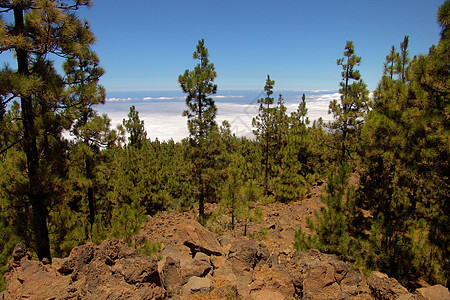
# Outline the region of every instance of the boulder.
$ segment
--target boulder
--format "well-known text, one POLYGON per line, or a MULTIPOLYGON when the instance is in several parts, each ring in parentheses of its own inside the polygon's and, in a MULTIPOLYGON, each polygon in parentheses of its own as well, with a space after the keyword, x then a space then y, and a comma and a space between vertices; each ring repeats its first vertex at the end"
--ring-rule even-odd
POLYGON ((450 295, 449 290, 445 287, 441 285, 435 285, 430 287, 422 288, 417 289, 416 294, 416 298, 420 299, 421 300, 450 300, 450 295))
POLYGON ((181 268, 181 273, 183 281, 183 283, 186 283, 190 277, 203 277, 207 276, 212 268, 211 265, 204 262, 199 262, 196 264, 194 263, 182 269, 181 268))
POLYGON ((211 259, 211 263, 214 269, 217 269, 221 267, 225 264, 226 260, 226 258, 222 256, 211 256, 210 261, 211 259))
POLYGON ((305 279, 303 282, 303 291, 304 297, 309 299, 326 298, 337 298, 340 292, 340 287, 336 280, 334 276, 335 273, 333 267, 328 264, 326 265, 322 265, 310 266, 306 274, 305 279))
POLYGON ((4 295, 5 299, 20 299, 24 298, 37 299, 48 299, 65 294, 68 288, 71 284, 71 279, 67 276, 63 277, 59 276, 57 272, 53 271, 38 261, 26 259, 22 261, 21 265, 11 270, 5 274, 5 279, 7 283, 7 288, 4 295))
POLYGON ((204 277, 211 271, 212 267, 209 259, 207 260, 203 260, 193 259, 190 264, 189 264, 182 269, 182 272, 183 278, 188 279, 188 278, 193 276, 200 277, 204 277))
POLYGON ((166 292, 162 287, 156 286, 145 286, 141 288, 140 288, 133 293, 132 292, 132 299, 141 300, 139 299, 145 300, 162 299, 166 299, 166 292))
POLYGON ((227 254, 229 251, 231 247, 232 243, 235 239, 231 234, 227 234, 220 236, 218 239, 218 241, 220 244, 225 253, 223 254, 227 254))
POLYGON ((350 266, 338 259, 335 255, 325 254, 321 253, 317 250, 312 249, 307 253, 293 253, 287 258, 283 258, 283 264, 287 269, 292 279, 297 295, 301 295, 306 299, 344 299, 357 297, 362 299, 366 298, 370 298, 370 290, 363 280, 362 276, 354 271, 350 266))
POLYGON ((66 275, 71 274, 75 270, 82 271, 85 266, 91 262, 94 257, 94 254, 97 248, 93 243, 87 243, 87 244, 73 248, 68 257, 60 266, 58 270, 61 274, 66 275))
POLYGON ((124 258, 116 261, 116 263, 111 268, 112 274, 120 274, 124 278, 127 283, 132 284, 143 283, 145 282, 154 283, 161 286, 160 277, 158 272, 157 263, 153 258, 143 255, 139 255, 132 258, 124 258))
POLYGON ((211 257, 201 252, 197 252, 194 258, 194 260, 200 262, 204 262, 208 264, 211 264, 211 257))
POLYGON ((109 262, 110 261, 114 261, 118 259, 124 258, 136 255, 137 254, 136 250, 130 247, 124 242, 115 238, 111 239, 109 239, 102 242, 98 247, 100 251, 103 255, 105 255, 109 262))
POLYGON ((226 286, 230 288, 236 289, 238 296, 243 299, 247 299, 249 296, 249 292, 250 292, 249 288, 252 281, 253 273, 251 272, 235 272, 235 271, 232 265, 233 264, 230 260, 226 260, 224 265, 214 270, 214 276, 215 282, 219 281, 222 282, 226 282, 226 286))
POLYGON ((164 287, 167 291, 168 296, 171 296, 179 294, 183 283, 180 267, 180 262, 176 260, 170 256, 168 256, 165 261, 165 263, 162 269, 161 275, 161 279, 164 287))
POLYGON ((253 280, 254 269, 259 265, 265 264, 269 256, 268 251, 259 245, 255 240, 243 237, 235 238, 228 236, 222 236, 220 239, 224 248, 229 249, 228 257, 222 256, 212 256, 211 260, 214 267, 214 278, 216 281, 229 282, 228 287, 232 287, 236 289, 240 297, 246 299, 249 297, 251 284, 253 280))
POLYGON ((190 278, 189 278, 188 282, 184 285, 182 289, 183 295, 186 295, 198 293, 207 293, 211 291, 212 289, 212 283, 211 279, 207 278, 203 278, 194 276, 190 278))
POLYGON ((411 300, 426 299, 450 299, 448 291, 445 287, 440 286, 418 289, 416 294, 412 295, 394 279, 378 272, 373 272, 368 280, 334 255, 324 254, 312 249, 308 253, 293 251, 285 245, 277 249, 275 245, 270 245, 271 253, 267 250, 267 240, 260 243, 247 237, 236 237, 231 234, 223 235, 217 240, 212 233, 193 220, 180 220, 169 217, 166 221, 174 225, 173 233, 169 227, 163 229, 172 233, 161 253, 161 259, 158 263, 155 258, 142 255, 122 241, 116 239, 106 240, 98 246, 91 243, 74 248, 66 259, 53 258, 53 266, 31 260, 23 245, 16 245, 10 264, 10 269, 6 274, 7 290, 0 294, 0 299, 164 299, 182 299, 186 298, 205 299, 347 299, 351 300, 386 299, 411 300), (190 294, 205 293, 199 296, 190 294))
POLYGON ((17 243, 13 249, 12 258, 8 263, 8 270, 11 270, 15 268, 20 266, 21 264, 22 259, 26 258, 31 259, 31 254, 27 253, 25 245, 22 243, 17 243))
POLYGON ((251 299, 258 300, 283 300, 287 298, 281 293, 277 291, 273 291, 268 289, 264 289, 254 292, 251 293, 251 299))
POLYGON ((207 254, 208 256, 212 255, 216 255, 218 256, 222 255, 223 250, 217 240, 212 233, 205 228, 196 221, 189 221, 180 231, 180 236, 183 240, 183 244, 190 248, 193 258, 197 252, 201 252, 207 254))
POLYGON ((19 261, 24 257, 26 256, 26 248, 24 244, 22 243, 17 243, 14 248, 13 251, 12 256, 15 261, 19 261))
POLYGON ((240 238, 233 241, 230 248, 229 253, 229 258, 232 263, 232 265, 234 272, 239 273, 252 271, 260 261, 266 261, 269 257, 269 253, 266 249, 262 249, 254 239, 248 239, 240 238))
POLYGON ((370 275, 367 281, 368 284, 373 296, 377 299, 384 300, 397 299, 401 297, 409 296, 410 294, 406 288, 401 285, 396 279, 392 278, 385 274, 377 271, 373 271, 370 275))
POLYGON ((207 275, 212 268, 210 261, 211 261, 210 257, 201 252, 197 252, 194 259, 186 254, 178 251, 170 245, 165 247, 161 254, 163 258, 158 264, 158 268, 163 278, 164 285, 170 294, 174 295, 179 293, 181 286, 187 283, 190 277, 196 276, 197 277, 203 277, 207 275))
POLYGON ((166 245, 161 253, 162 259, 160 262, 163 266, 167 257, 170 257, 179 262, 181 268, 183 268, 188 265, 193 263, 192 262, 192 257, 185 253, 179 251, 172 246, 170 245, 166 245))
POLYGON ((270 268, 266 266, 254 271, 253 276, 252 282, 250 285, 250 293, 254 298, 257 295, 261 295, 263 291, 270 291, 276 295, 281 295, 289 299, 293 298, 295 293, 295 289, 292 278, 289 275, 283 268, 270 268))

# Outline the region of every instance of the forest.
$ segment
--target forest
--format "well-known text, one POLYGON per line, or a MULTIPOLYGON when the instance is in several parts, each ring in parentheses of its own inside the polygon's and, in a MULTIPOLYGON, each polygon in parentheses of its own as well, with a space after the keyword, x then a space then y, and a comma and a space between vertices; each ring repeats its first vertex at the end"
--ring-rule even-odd
MULTIPOLYGON (((216 123, 217 108, 212 97, 219 88, 214 82, 218 75, 203 39, 198 41, 192 57, 198 65, 177 78, 181 89, 186 95, 185 115, 190 135, 180 142, 150 140, 134 105, 121 125, 113 129, 108 115, 99 115, 95 108, 105 103, 105 89, 98 82, 103 73, 99 58, 92 49, 95 38, 88 24, 76 15, 78 8, 91 4, 89 0, 63 1, 0 1, 0 13, 11 17, 0 19, 0 53, 14 51, 17 68, 3 67, 0 71, 0 274, 5 273, 15 243, 23 242, 40 261, 67 256, 72 248, 90 242, 99 243, 109 237, 121 238, 131 245, 131 237, 138 232, 148 216, 164 211, 198 209, 199 221, 204 224, 212 223, 221 215, 226 216, 228 230, 233 230, 238 222, 255 222, 261 215, 255 203, 290 202, 306 197, 312 185, 319 181, 325 182, 324 208, 308 220, 308 232, 299 228, 295 235, 295 247, 299 252, 314 248, 327 253, 334 253, 362 272, 381 270, 413 289, 418 280, 448 285, 450 265, 450 209, 449 205, 450 97, 450 0, 437 9, 437 21, 441 28, 439 44, 431 45, 427 54, 410 57, 408 36, 390 49, 386 56, 383 75, 372 97, 358 69, 362 61, 353 42, 348 40, 336 63, 341 71, 340 98, 331 102, 328 109, 334 121, 308 120, 308 101, 304 94, 295 112, 287 113, 282 94, 274 95, 276 81, 268 75, 261 83, 265 94, 258 102, 260 111, 253 118, 254 139, 234 136, 229 122, 216 123), (217 203, 219 208, 214 214, 205 213, 207 203, 217 203), (50 57, 59 57, 63 62, 61 69, 50 57)), ((148 243, 132 245, 144 251, 153 251, 157 246, 148 243)), ((0 291, 6 287, 0 277, 0 291)))

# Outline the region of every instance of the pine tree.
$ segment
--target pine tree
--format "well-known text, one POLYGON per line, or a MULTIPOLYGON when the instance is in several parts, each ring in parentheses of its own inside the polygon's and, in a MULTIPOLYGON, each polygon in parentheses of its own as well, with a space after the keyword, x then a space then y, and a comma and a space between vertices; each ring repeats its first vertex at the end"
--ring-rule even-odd
POLYGON ((292 128, 296 126, 297 125, 307 125, 310 123, 308 117, 306 117, 307 115, 308 110, 306 106, 306 98, 305 94, 302 94, 301 102, 300 102, 298 107, 297 110, 291 113, 290 122, 290 127, 292 128))
POLYGON ((10 84, 2 89, 3 96, 13 95, 20 100, 21 123, 20 134, 21 138, 20 147, 26 155, 27 190, 24 194, 24 201, 29 202, 31 206, 31 226, 34 238, 34 248, 40 260, 47 258, 51 261, 50 246, 47 219, 49 212, 49 192, 58 193, 55 179, 47 175, 56 173, 44 168, 51 168, 50 164, 54 163, 54 167, 63 160, 55 157, 57 149, 63 149, 50 144, 58 141, 52 138, 56 136, 61 141, 61 135, 51 135, 42 127, 49 125, 44 119, 50 120, 61 129, 70 127, 70 122, 60 108, 67 109, 82 104, 86 99, 76 97, 70 92, 71 88, 89 82, 96 86, 101 72, 91 54, 90 47, 95 40, 87 23, 80 20, 73 12, 80 7, 90 5, 90 1, 75 1, 71 4, 64 1, 2 1, 0 5, 2 14, 11 14, 12 26, 0 21, 1 51, 15 50, 17 65, 17 71, 5 69, 1 72, 11 77, 10 84), (53 64, 48 58, 52 55, 60 56, 70 64, 76 60, 81 63, 64 76, 58 75, 53 64), (79 70, 83 66, 90 66, 88 77, 80 78, 72 74, 75 69, 79 70), (54 159, 48 160, 52 155, 54 159))
POLYGON ((321 208, 321 213, 315 213, 314 220, 308 217, 307 221, 309 229, 314 233, 313 236, 308 236, 303 232, 301 228, 295 233, 295 246, 298 251, 312 248, 316 248, 324 252, 337 254, 341 256, 356 258, 352 249, 357 248, 357 241, 352 239, 350 232, 353 214, 351 214, 355 198, 354 190, 348 187, 350 175, 350 168, 345 162, 338 167, 337 171, 332 170, 329 174, 326 189, 327 195, 322 197, 322 201, 328 206, 321 208))
POLYGON ((241 206, 239 207, 240 211, 239 213, 240 217, 243 221, 244 227, 243 235, 246 236, 248 231, 248 227, 249 227, 251 223, 259 223, 262 218, 262 209, 255 207, 255 203, 257 202, 260 197, 261 192, 260 189, 256 186, 252 180, 249 180, 246 184, 242 186, 240 194, 241 206))
POLYGON ((407 67, 410 62, 408 46, 409 44, 409 36, 405 35, 403 42, 400 43, 400 53, 401 54, 397 55, 396 70, 397 73, 402 82, 405 83, 407 78, 407 67))
POLYGON ((299 160, 299 149, 297 148, 298 144, 294 141, 292 136, 289 135, 289 139, 288 143, 280 152, 280 156, 282 157, 281 162, 277 176, 273 179, 274 193, 277 200, 283 202, 295 201, 305 194, 306 181, 302 174, 302 164, 299 160))
POLYGON ((286 112, 287 109, 284 103, 284 100, 281 93, 279 95, 274 115, 274 124, 273 122, 274 130, 274 154, 275 162, 274 162, 277 167, 281 167, 282 153, 283 149, 287 146, 287 139, 289 128, 289 118, 286 112))
MULTIPOLYGON (((309 119, 307 115, 308 110, 306 106, 306 98, 305 94, 303 94, 297 110, 292 112, 290 118, 289 143, 295 148, 296 154, 296 158, 298 162, 301 166, 299 166, 299 174, 305 179, 311 172, 316 166, 311 160, 312 154, 309 148, 312 141, 310 137, 310 130, 306 127, 310 123, 309 119)), ((320 141, 314 139, 313 143, 316 144, 320 141)), ((313 170, 312 173, 316 173, 313 170)), ((312 127, 315 129, 315 126, 312 127)))
POLYGON ((89 80, 91 76, 99 77, 103 74, 103 70, 99 66, 99 59, 95 53, 89 49, 85 49, 82 57, 70 57, 63 65, 65 71, 70 82, 77 83, 70 86, 68 91, 73 99, 81 103, 70 111, 75 120, 70 131, 75 138, 75 148, 79 148, 84 155, 79 158, 84 165, 84 172, 80 172, 81 174, 85 173, 86 179, 91 182, 91 186, 88 186, 86 192, 89 211, 89 221, 92 227, 95 217, 95 206, 93 182, 96 159, 101 148, 105 146, 108 142, 107 140, 111 137, 109 128, 110 120, 105 116, 99 117, 93 107, 99 104, 104 104, 105 100, 105 89, 95 81, 89 80))
POLYGON ((342 80, 340 84, 341 87, 339 91, 341 95, 340 104, 336 100, 330 101, 329 112, 333 114, 335 120, 330 125, 330 129, 337 129, 341 135, 340 147, 341 153, 341 161, 346 160, 349 154, 349 143, 348 139, 358 130, 363 121, 364 116, 367 112, 369 103, 367 86, 362 80, 359 72, 356 68, 361 62, 361 58, 356 56, 354 48, 353 42, 347 40, 343 58, 337 60, 337 64, 342 67, 343 70, 341 74, 342 80))
POLYGON ((243 161, 243 157, 236 153, 237 154, 232 155, 229 170, 229 176, 226 180, 224 184, 223 193, 221 204, 228 212, 231 217, 231 229, 234 230, 236 222, 240 212, 242 204, 242 200, 240 198, 239 191, 243 181, 242 169, 243 161))
MULTIPOLYGON (((449 105, 448 71, 449 57, 449 40, 443 34, 438 46, 432 46, 428 54, 416 57, 410 65, 407 51, 408 41, 407 36, 402 44, 402 57, 398 64, 400 72, 397 81, 384 75, 375 93, 373 110, 369 114, 362 130, 362 156, 361 195, 358 206, 370 212, 371 216, 366 229, 370 230, 369 243, 375 257, 372 262, 374 266, 403 281, 414 281, 416 276, 422 275, 430 282, 445 283, 448 277, 449 262, 448 237, 449 223, 448 212, 448 165, 449 147, 447 138, 449 129, 446 111, 449 105)), ((443 33, 448 25, 441 23, 443 33)))
POLYGON ((144 127, 144 121, 139 119, 139 112, 136 110, 134 105, 130 107, 130 111, 128 114, 128 120, 123 119, 123 125, 128 133, 129 137, 128 136, 129 144, 127 145, 141 149, 147 139, 147 133, 144 127))
POLYGON ((389 75, 390 79, 393 79, 393 77, 396 72, 396 65, 400 57, 394 46, 392 46, 391 50, 389 55, 386 56, 386 61, 384 65, 384 75, 389 75))
POLYGON ((264 194, 268 196, 270 170, 271 170, 273 158, 273 146, 275 137, 274 126, 274 118, 276 107, 269 107, 274 103, 274 98, 272 97, 275 81, 271 80, 268 74, 264 88, 266 94, 266 98, 261 98, 256 101, 260 104, 259 109, 259 113, 252 121, 252 125, 257 128, 253 131, 262 148, 263 155, 264 177, 264 194))
POLYGON ((88 219, 91 227, 93 226, 97 212, 96 211, 95 194, 101 187, 96 180, 96 171, 97 167, 102 160, 102 156, 101 152, 102 148, 109 147, 115 143, 116 133, 110 130, 110 124, 111 120, 106 115, 98 116, 97 112, 88 106, 80 110, 81 116, 77 119, 72 128, 72 132, 74 139, 70 153, 71 167, 69 171, 69 177, 73 184, 74 197, 71 201, 71 205, 75 205, 75 198, 87 199, 88 208, 88 219))
POLYGON ((274 179, 275 195, 278 201, 291 201, 296 200, 305 194, 308 187, 307 181, 308 173, 307 168, 313 166, 308 166, 309 153, 308 149, 308 131, 306 126, 309 122, 307 117, 306 98, 304 93, 297 110, 292 112, 290 116, 286 116, 283 120, 285 129, 284 144, 277 147, 280 161, 277 175, 274 179))
POLYGON ((208 61, 209 54, 203 39, 198 41, 197 49, 193 54, 193 58, 200 61, 192 71, 186 70, 178 79, 183 92, 187 94, 186 104, 189 109, 183 112, 183 116, 187 117, 188 128, 190 133, 190 142, 192 147, 190 155, 193 163, 193 172, 197 182, 199 207, 199 217, 204 218, 204 205, 211 186, 208 184, 209 178, 207 171, 212 168, 213 159, 208 153, 209 148, 208 139, 210 134, 216 126, 215 120, 217 109, 214 101, 211 96, 217 92, 217 85, 213 83, 217 75, 213 64, 208 61))

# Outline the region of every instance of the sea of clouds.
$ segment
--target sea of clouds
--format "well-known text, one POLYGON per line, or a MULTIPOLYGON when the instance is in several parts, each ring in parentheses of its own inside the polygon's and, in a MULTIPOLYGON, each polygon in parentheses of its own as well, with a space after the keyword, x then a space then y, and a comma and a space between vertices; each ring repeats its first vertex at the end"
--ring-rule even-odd
MULTIPOLYGON (((179 141, 188 136, 186 118, 181 115, 186 108, 185 96, 179 92, 167 91, 165 92, 114 92, 108 93, 105 105, 97 107, 98 113, 106 113, 112 121, 112 126, 115 127, 128 117, 129 107, 134 105, 139 113, 139 118, 143 120, 147 135, 152 140, 159 139, 160 141, 172 139, 175 141, 179 141)), ((240 137, 245 136, 253 138, 252 120, 258 113, 259 105, 256 100, 265 96, 262 91, 223 91, 213 96, 218 110, 216 120, 219 125, 225 120, 230 122, 233 133, 240 137)), ((339 99, 339 93, 327 91, 283 91, 274 93, 275 103, 280 92, 283 96, 288 113, 296 110, 301 100, 301 96, 305 92, 309 120, 314 121, 321 117, 326 122, 333 118, 328 112, 329 103, 334 99, 339 99)))

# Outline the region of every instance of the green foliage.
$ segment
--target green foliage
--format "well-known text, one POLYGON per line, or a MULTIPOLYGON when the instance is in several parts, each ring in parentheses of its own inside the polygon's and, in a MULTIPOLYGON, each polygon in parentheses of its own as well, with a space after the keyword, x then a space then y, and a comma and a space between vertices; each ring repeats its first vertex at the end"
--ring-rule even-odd
MULTIPOLYGON (((8 1, 3 3, 2 18, 12 20, 12 25, 0 21, 1 43, 1 51, 14 50, 18 68, 14 70, 5 67, 0 71, 2 83, 1 94, 2 103, 1 120, 4 120, 6 103, 15 100, 20 100, 20 118, 12 120, 16 124, 12 133, 2 140, 2 149, 10 149, 14 146, 25 154, 26 168, 22 168, 26 177, 26 183, 21 190, 13 191, 28 210, 30 222, 26 222, 25 238, 41 260, 46 257, 51 261, 48 219, 51 209, 58 204, 60 195, 64 193, 63 183, 67 170, 66 160, 67 144, 63 137, 63 130, 68 130, 77 116, 75 112, 80 109, 104 101, 104 90, 97 83, 103 73, 96 55, 90 48, 95 40, 86 21, 80 20, 75 11, 89 2, 78 3, 74 6, 67 6, 57 1, 30 1, 26 2, 8 1), (64 61, 62 66, 63 74, 57 74, 58 67, 49 59, 53 55, 60 56, 64 61)), ((13 106, 11 111, 15 113, 17 107, 13 106)))
MULTIPOLYGON (((266 200, 273 199, 280 201, 289 201, 296 200, 306 195, 309 183, 317 178, 317 174, 320 167, 312 163, 314 157, 312 147, 320 148, 322 144, 310 139, 310 134, 317 131, 319 127, 314 127, 309 129, 305 126, 309 124, 307 116, 306 99, 304 94, 296 112, 292 112, 289 117, 286 113, 286 109, 282 95, 280 93, 276 107, 271 107, 274 101, 272 97, 274 81, 268 76, 264 89, 266 93, 266 97, 258 100, 260 104, 259 110, 259 114, 253 119, 252 123, 255 128, 254 133, 259 143, 262 154, 261 161, 264 177, 263 181, 264 193, 266 200)), ((317 155, 322 156, 323 149, 318 149, 317 155)))
POLYGON ((113 236, 120 239, 124 239, 127 244, 132 245, 133 242, 132 237, 137 234, 141 228, 142 225, 147 219, 142 208, 141 208, 133 202, 131 205, 124 203, 121 207, 113 211, 111 226, 113 236))
POLYGON ((347 40, 343 58, 337 60, 337 64, 342 67, 341 80, 339 93, 342 95, 339 103, 336 99, 330 102, 329 113, 332 113, 335 120, 330 123, 330 129, 337 130, 341 135, 340 140, 341 160, 346 160, 348 156, 351 145, 349 139, 358 131, 360 126, 364 122, 364 117, 368 110, 369 103, 367 86, 362 80, 359 72, 356 68, 361 62, 361 58, 356 56, 354 48, 353 42, 347 40))
POLYGON ((209 96, 217 93, 217 85, 213 83, 217 75, 215 71, 214 64, 210 63, 208 58, 209 54, 203 39, 198 41, 197 49, 193 54, 193 58, 200 61, 192 71, 186 70, 184 74, 179 76, 178 81, 184 93, 187 93, 186 104, 189 109, 183 112, 183 116, 187 116, 188 120, 188 128, 191 136, 197 142, 208 135, 212 131, 215 126, 215 118, 217 110, 214 100, 209 96))
POLYGON ((406 37, 402 45, 402 58, 401 69, 405 74, 399 73, 398 80, 383 77, 375 95, 374 110, 367 116, 367 123, 363 130, 363 158, 362 189, 361 206, 372 211, 373 219, 368 225, 371 229, 370 239, 372 247, 381 258, 373 265, 404 281, 414 281, 414 274, 422 274, 430 282, 445 282, 449 262, 445 258, 448 254, 448 224, 448 217, 446 213, 448 194, 448 149, 448 117, 445 111, 448 106, 448 97, 442 89, 448 79, 448 71, 442 66, 449 63, 448 55, 441 50, 449 42, 442 38, 438 46, 432 46, 428 55, 415 58, 410 65, 407 51, 408 37, 406 37), (442 76, 446 71, 447 77, 442 76))
POLYGON ((408 46, 409 44, 409 36, 405 35, 403 42, 400 43, 400 53, 396 58, 396 65, 395 70, 402 82, 404 83, 406 82, 407 74, 407 68, 410 62, 408 46))
MULTIPOLYGON (((161 250, 162 246, 163 245, 159 242, 155 242, 153 243, 149 241, 145 241, 144 245, 136 250, 141 254, 149 256, 153 256, 158 255, 161 250)), ((158 259, 160 259, 160 256, 158 256, 158 259)))
POLYGON ((7 265, 8 261, 12 258, 11 255, 15 245, 20 241, 20 239, 17 232, 13 232, 15 227, 12 223, 14 219, 9 217, 5 208, 6 208, 3 204, 3 200, 0 203, 0 264, 0 291, 5 290, 6 286, 3 275, 7 270, 7 265))
POLYGON ((262 227, 258 233, 256 233, 254 237, 259 241, 261 241, 265 239, 269 234, 269 230, 267 228, 263 227, 262 227))
POLYGON ((88 219, 83 214, 72 211, 69 206, 60 203, 57 209, 51 211, 48 218, 50 239, 52 250, 52 254, 57 257, 63 257, 68 256, 73 247, 77 246, 84 243, 87 237, 86 233, 87 223, 88 219))
POLYGON ((384 76, 389 75, 389 78, 392 80, 396 70, 395 65, 398 61, 400 57, 394 46, 392 46, 391 50, 389 55, 386 56, 386 61, 384 65, 384 76))
POLYGON ((80 110, 81 117, 75 123, 72 128, 72 132, 74 140, 71 144, 71 149, 69 159, 71 166, 69 170, 69 179, 72 183, 70 197, 70 205, 77 207, 87 215, 91 227, 95 221, 96 209, 100 191, 104 188, 97 179, 98 169, 99 165, 105 158, 100 151, 103 147, 110 147, 114 146, 118 139, 114 130, 110 130, 110 120, 106 115, 98 116, 96 112, 89 105, 80 110))
POLYGON ((100 214, 99 214, 95 216, 95 220, 93 225, 90 227, 88 232, 89 240, 90 241, 96 244, 99 244, 104 240, 110 236, 110 230, 109 226, 105 225, 105 221, 104 220, 100 214))
POLYGON ((217 75, 213 64, 208 61, 209 54, 203 39, 198 41, 197 49, 193 54, 193 58, 200 61, 192 71, 186 70, 184 74, 179 76, 178 81, 184 93, 186 93, 186 104, 189 109, 183 112, 183 116, 187 117, 188 128, 190 133, 190 140, 191 148, 188 153, 191 162, 193 177, 197 189, 195 193, 197 197, 199 205, 199 218, 205 218, 204 206, 205 202, 215 193, 211 183, 216 151, 214 147, 214 133, 217 129, 215 120, 217 109, 214 101, 211 96, 217 92, 217 85, 213 83, 217 75))
POLYGON ((315 213, 314 221, 308 217, 308 227, 315 234, 312 236, 307 236, 300 228, 296 233, 295 246, 297 250, 304 250, 308 248, 316 248, 324 252, 334 253, 348 257, 353 256, 353 250, 352 239, 349 232, 352 224, 352 216, 351 212, 353 208, 355 195, 353 188, 349 187, 348 183, 350 175, 350 167, 344 163, 334 172, 329 173, 326 188, 327 195, 321 199, 327 206, 321 209, 320 213, 315 213))
POLYGON ((407 35, 400 46, 402 53, 396 54, 394 46, 387 58, 385 72, 375 92, 372 110, 365 116, 365 123, 359 128, 361 136, 358 148, 359 189, 355 192, 348 184, 349 169, 344 162, 336 174, 328 175, 327 196, 322 200, 328 206, 307 223, 312 235, 299 229, 296 233, 295 247, 299 250, 305 250, 312 247, 337 254, 354 262, 358 268, 369 270, 377 269, 387 273, 413 289, 420 278, 430 283, 447 284, 449 265, 449 241, 448 190, 449 124, 448 120, 449 96, 449 49, 448 22, 442 21, 448 14, 448 0, 437 13, 442 27, 442 38, 437 46, 432 46, 428 54, 415 57, 410 64, 407 35))
POLYGON ((104 204, 106 211, 111 210, 107 208, 111 203, 118 206, 122 203, 130 204, 134 202, 145 208, 146 213, 151 215, 161 210, 185 209, 192 207, 193 189, 191 178, 189 161, 186 161, 185 158, 188 147, 179 143, 175 143, 172 141, 162 143, 154 141, 139 149, 132 147, 128 147, 125 149, 115 149, 107 150, 105 154, 109 156, 107 165, 102 168, 98 174, 102 176, 107 186, 105 189, 105 196, 110 202, 104 204), (105 178, 105 174, 111 174, 109 179, 109 176, 105 178), (133 185, 133 189, 128 188, 133 185))
POLYGON ((144 120, 140 121, 138 110, 137 112, 134 105, 130 107, 130 111, 128 114, 128 120, 123 119, 123 124, 129 136, 128 138, 129 142, 129 146, 136 147, 140 149, 147 140, 147 133, 144 127, 144 120))
POLYGON ((262 210, 256 207, 255 205, 261 196, 261 190, 257 187, 253 181, 249 181, 243 188, 241 192, 242 205, 240 209, 240 214, 244 224, 244 229, 243 236, 247 235, 248 228, 251 223, 257 223, 261 222, 262 218, 262 210))
POLYGON ((239 172, 237 168, 232 168, 230 177, 225 181, 225 185, 223 191, 223 195, 221 203, 225 210, 227 210, 231 218, 231 229, 234 230, 236 221, 236 218, 238 214, 241 202, 238 194, 241 182, 238 173, 239 172))
POLYGON ((231 174, 225 182, 222 198, 219 204, 219 208, 208 218, 207 227, 216 232, 222 232, 229 229, 234 230, 236 229, 243 230, 243 235, 247 235, 248 227, 252 224, 260 223, 262 219, 262 210, 256 206, 262 198, 262 192, 260 187, 256 185, 252 179, 245 179, 242 173, 237 174, 235 173, 236 169, 232 169, 234 174, 231 174))
POLYGON ((256 128, 253 132, 261 146, 264 170, 264 194, 268 196, 269 186, 269 178, 271 175, 271 171, 274 158, 274 154, 275 128, 275 113, 277 109, 276 107, 269 107, 274 103, 274 98, 272 97, 275 81, 271 80, 268 74, 264 88, 266 94, 266 98, 261 98, 256 101, 260 104, 259 109, 259 113, 252 121, 252 125, 256 128))

